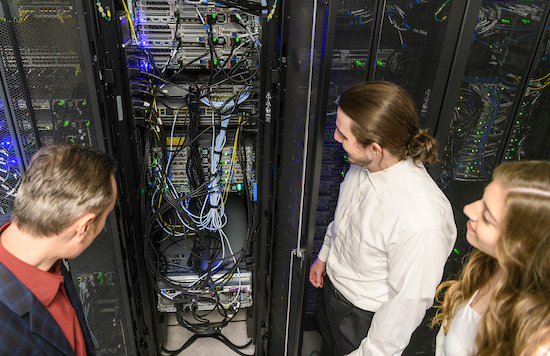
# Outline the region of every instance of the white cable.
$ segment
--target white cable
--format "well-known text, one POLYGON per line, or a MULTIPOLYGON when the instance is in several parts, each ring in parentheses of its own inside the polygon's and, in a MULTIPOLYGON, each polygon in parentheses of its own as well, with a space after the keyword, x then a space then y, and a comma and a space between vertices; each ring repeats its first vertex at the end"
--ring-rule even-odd
MULTIPOLYGON (((241 292, 242 285, 240 267, 236 267, 238 275, 239 273, 239 279, 238 277, 239 283, 238 289, 235 296, 235 297, 229 304, 225 305, 222 306, 227 307, 238 301, 239 296, 241 292)), ((223 231, 224 230, 220 230, 220 234, 226 241, 229 250, 233 260, 236 265, 237 262, 231 246, 230 242, 227 236, 223 231)))
MULTIPOLYGON (((221 116, 221 129, 216 136, 214 121, 214 110, 212 111, 213 135, 211 151, 210 177, 210 181, 208 185, 208 201, 210 204, 210 210, 205 214, 204 212, 207 200, 206 199, 201 211, 201 218, 200 226, 211 231, 216 231, 223 228, 227 222, 224 204, 222 197, 221 178, 222 173, 220 168, 221 162, 221 155, 226 142, 226 132, 229 125, 231 115, 230 114, 236 104, 234 99, 226 102, 211 101, 208 97, 203 97, 199 100, 204 104, 219 109, 221 116)), ((246 91, 240 95, 237 101, 237 105, 244 101, 250 96, 250 92, 246 91)), ((250 86, 245 89, 250 89, 250 86)))

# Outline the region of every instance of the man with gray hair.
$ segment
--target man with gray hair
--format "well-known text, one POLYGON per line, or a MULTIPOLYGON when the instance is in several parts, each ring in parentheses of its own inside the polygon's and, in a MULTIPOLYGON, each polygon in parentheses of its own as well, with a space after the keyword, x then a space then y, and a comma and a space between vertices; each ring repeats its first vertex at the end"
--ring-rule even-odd
POLYGON ((52 144, 40 149, 33 157, 19 188, 12 213, 12 222, 0 227, 0 355, 95 355, 95 349, 75 287, 63 260, 77 257, 91 244, 104 227, 108 215, 115 206, 117 190, 113 174, 117 163, 108 155, 84 146, 64 144, 52 144))

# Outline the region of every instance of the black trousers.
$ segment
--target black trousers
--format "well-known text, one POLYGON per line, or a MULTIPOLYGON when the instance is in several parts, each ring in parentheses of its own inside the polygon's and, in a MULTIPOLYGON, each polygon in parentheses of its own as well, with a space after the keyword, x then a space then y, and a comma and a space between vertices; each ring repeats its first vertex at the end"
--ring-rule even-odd
POLYGON ((343 356, 358 348, 362 340, 366 337, 375 313, 358 308, 345 299, 332 285, 329 278, 325 274, 323 290, 324 302, 319 304, 317 314, 318 325, 323 339, 323 344, 321 354, 323 356, 343 356))

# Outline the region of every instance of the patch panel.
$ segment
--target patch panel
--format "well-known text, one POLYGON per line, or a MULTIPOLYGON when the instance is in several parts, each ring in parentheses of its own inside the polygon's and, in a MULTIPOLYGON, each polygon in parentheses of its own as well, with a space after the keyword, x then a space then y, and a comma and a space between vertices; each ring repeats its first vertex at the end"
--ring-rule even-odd
MULTIPOLYGON (((178 54, 169 62, 170 57, 164 59, 160 53, 153 53, 155 64, 158 68, 177 68, 179 63, 184 63, 193 59, 196 53, 186 53, 186 48, 199 46, 204 48, 208 48, 210 37, 214 48, 224 50, 216 54, 216 59, 220 60, 232 53, 236 56, 242 56, 254 40, 249 38, 252 33, 258 34, 260 29, 259 20, 244 13, 238 14, 244 22, 246 29, 237 16, 234 9, 230 9, 205 5, 191 6, 177 2, 159 1, 154 2, 138 1, 135 10, 136 30, 138 34, 139 45, 146 48, 155 49, 165 46, 169 48, 178 43, 178 54), (204 30, 207 24, 208 30, 204 30)), ((206 60, 202 65, 210 65, 206 60)))

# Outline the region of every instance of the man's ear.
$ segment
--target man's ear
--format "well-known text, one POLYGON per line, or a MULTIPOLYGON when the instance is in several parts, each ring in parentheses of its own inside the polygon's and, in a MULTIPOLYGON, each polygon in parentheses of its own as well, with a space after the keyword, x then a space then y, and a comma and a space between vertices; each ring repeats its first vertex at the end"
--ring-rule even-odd
POLYGON ((373 157, 377 157, 383 154, 383 150, 381 146, 378 143, 374 142, 370 144, 368 148, 373 156, 373 157))
POLYGON ((92 229, 93 231, 93 223, 96 217, 96 214, 90 213, 86 213, 79 218, 75 221, 73 226, 75 227, 76 235, 79 239, 82 239, 89 234, 92 229))

